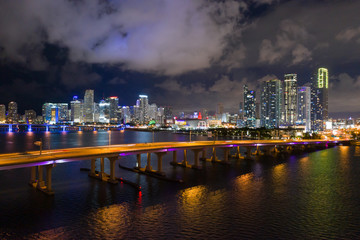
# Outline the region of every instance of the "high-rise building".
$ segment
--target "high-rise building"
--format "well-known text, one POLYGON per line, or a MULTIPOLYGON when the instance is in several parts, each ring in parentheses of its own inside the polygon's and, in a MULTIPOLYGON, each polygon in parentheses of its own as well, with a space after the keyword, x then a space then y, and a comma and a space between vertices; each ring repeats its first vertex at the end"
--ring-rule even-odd
POLYGON ((158 107, 157 106, 154 102, 153 104, 150 104, 148 108, 148 116, 149 120, 156 120, 158 107))
POLYGON ((324 68, 318 68, 316 73, 315 73, 312 81, 311 98, 311 105, 312 103, 311 110, 311 129, 314 131, 319 131, 323 130, 324 121, 328 120, 328 69, 324 68))
POLYGON ((319 68, 317 72, 317 88, 322 90, 321 93, 321 99, 320 99, 323 109, 323 119, 324 121, 328 120, 328 69, 324 68, 319 68))
POLYGON ((83 104, 81 100, 79 100, 77 96, 74 96, 72 101, 70 102, 71 106, 71 121, 74 123, 82 123, 83 121, 83 104))
POLYGON ((30 123, 30 124, 34 122, 35 121, 37 116, 35 111, 31 109, 29 110, 25 110, 25 121, 26 123, 30 123))
POLYGON ((122 121, 125 125, 126 124, 131 122, 131 112, 129 106, 123 106, 121 110, 122 121))
POLYGON ((84 111, 84 122, 91 123, 95 122, 94 121, 94 90, 89 89, 85 91, 84 99, 84 103, 83 107, 84 111))
POLYGON ((297 123, 305 126, 305 131, 308 132, 311 130, 311 87, 308 85, 304 85, 306 86, 298 87, 298 99, 297 104, 298 102, 297 113, 298 113, 297 118, 297 123))
POLYGON ((10 123, 17 123, 18 119, 18 110, 17 103, 13 101, 8 104, 8 109, 7 122, 10 123))
POLYGON ((100 111, 99 118, 99 122, 102 123, 110 123, 110 102, 106 100, 101 100, 99 104, 99 113, 100 111))
POLYGON ((285 124, 290 126, 295 125, 297 114, 297 74, 285 74, 285 78, 284 83, 285 86, 284 91, 284 118, 285 124))
POLYGON ((64 122, 68 120, 68 112, 69 114, 68 107, 68 103, 44 103, 42 107, 42 114, 44 121, 44 122, 53 124, 56 123, 60 122, 64 122))
POLYGON ((251 127, 251 128, 255 127, 256 119, 256 95, 255 91, 251 90, 248 90, 248 89, 247 85, 244 85, 244 119, 246 127, 251 127))
POLYGON ((282 88, 282 84, 281 80, 273 79, 274 80, 269 80, 262 83, 261 102, 261 126, 268 128, 277 128, 281 125, 282 106, 283 95, 282 88))
POLYGON ((140 124, 143 124, 148 122, 149 120, 148 111, 149 107, 148 100, 148 96, 146 95, 139 95, 139 112, 140 112, 139 116, 139 120, 140 124))
POLYGON ((108 101, 110 105, 109 104, 110 116, 110 123, 117 124, 119 121, 119 110, 118 112, 119 105, 119 101, 118 97, 114 96, 107 99, 107 101, 108 101))
POLYGON ((4 123, 6 120, 6 106, 4 104, 0 104, 0 123, 4 123))

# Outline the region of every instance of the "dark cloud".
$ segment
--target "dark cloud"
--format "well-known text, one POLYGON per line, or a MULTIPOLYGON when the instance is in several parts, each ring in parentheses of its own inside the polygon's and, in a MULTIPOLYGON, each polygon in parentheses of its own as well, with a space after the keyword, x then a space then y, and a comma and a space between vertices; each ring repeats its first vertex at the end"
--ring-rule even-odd
MULTIPOLYGON (((13 63, 23 69, 35 72, 45 72, 42 81, 32 77, 30 82, 38 84, 45 80, 49 90, 52 86, 61 88, 64 95, 93 86, 99 88, 103 95, 110 91, 123 97, 131 95, 136 96, 141 92, 151 93, 154 100, 159 104, 172 104, 182 108, 190 109, 203 107, 215 109, 216 103, 221 102, 231 111, 237 111, 244 83, 257 90, 262 79, 278 78, 282 79, 285 73, 293 72, 298 73, 299 85, 307 82, 316 68, 322 66, 328 67, 331 75, 330 108, 331 112, 347 111, 360 111, 360 107, 351 101, 342 101, 346 95, 352 95, 358 84, 360 53, 360 2, 355 0, 313 1, 308 0, 300 1, 258 0, 236 1, 195 0, 173 1, 159 0, 145 1, 139 0, 105 1, 92 0, 82 1, 60 0, 56 1, 38 0, 0 1, 0 63, 4 66, 9 66, 13 63)), ((7 78, 10 74, 5 74, 6 81, 18 79, 17 73, 11 78, 7 78)), ((11 86, 1 82, 1 88, 11 86)))

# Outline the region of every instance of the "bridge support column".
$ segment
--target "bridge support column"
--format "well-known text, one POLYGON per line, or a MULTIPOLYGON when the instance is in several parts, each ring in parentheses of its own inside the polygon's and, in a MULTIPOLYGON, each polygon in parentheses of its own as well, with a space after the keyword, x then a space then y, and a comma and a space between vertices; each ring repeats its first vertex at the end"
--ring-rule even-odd
POLYGON ((104 171, 104 157, 101 157, 100 160, 100 167, 99 178, 104 181, 108 180, 107 179, 107 177, 104 171))
POLYGON ((136 165, 135 169, 141 169, 141 154, 138 154, 136 155, 137 159, 137 167, 136 165))
POLYGON ((256 146, 256 151, 255 149, 254 155, 258 156, 263 155, 263 153, 260 149, 260 146, 256 146))
POLYGON ((29 184, 33 187, 47 194, 48 195, 53 195, 54 193, 52 190, 52 168, 55 167, 55 164, 45 165, 46 169, 46 183, 44 180, 44 166, 31 167, 31 178, 29 184), (37 179, 36 177, 37 174, 37 179))
POLYGON ((192 149, 192 150, 194 154, 194 165, 190 166, 193 168, 197 169, 201 169, 200 165, 199 164, 199 156, 200 152, 204 152, 204 149, 192 149))
POLYGON ((240 146, 237 146, 236 151, 236 153, 230 157, 232 157, 237 159, 241 159, 244 158, 241 154, 240 150, 240 146))
POLYGON ((89 176, 96 177, 95 167, 96 161, 96 159, 91 159, 91 166, 89 176))
POLYGON ((36 167, 34 166, 35 167, 31 167, 31 175, 29 184, 34 187, 35 187, 37 182, 36 177, 36 167))
POLYGON ((119 183, 118 182, 116 179, 115 174, 115 167, 116 159, 117 161, 118 157, 109 157, 108 160, 109 158, 110 166, 110 177, 106 180, 109 182, 115 184, 119 183))
POLYGON ((229 164, 229 159, 228 161, 230 149, 229 147, 224 147, 223 150, 224 155, 224 159, 221 161, 220 162, 225 164, 229 164))
POLYGON ((183 161, 181 163, 182 166, 187 167, 188 167, 187 156, 187 151, 188 150, 184 149, 183 161))
POLYGON ((45 187, 45 183, 43 179, 43 166, 38 166, 38 177, 37 188, 39 189, 43 189, 45 187))
POLYGON ((163 156, 167 153, 165 152, 158 152, 156 153, 157 157, 157 162, 158 160, 157 164, 158 163, 157 173, 161 175, 165 175, 162 170, 162 160, 163 156))
POLYGON ((46 185, 45 189, 43 189, 44 192, 50 195, 52 195, 55 193, 52 190, 52 168, 55 167, 55 164, 51 164, 46 166, 46 185))
POLYGON ((216 149, 214 146, 212 150, 212 155, 210 159, 205 159, 208 161, 215 162, 219 161, 219 160, 216 155, 216 149))
POLYGON ((145 171, 152 171, 151 160, 151 153, 147 153, 147 164, 145 168, 145 171))

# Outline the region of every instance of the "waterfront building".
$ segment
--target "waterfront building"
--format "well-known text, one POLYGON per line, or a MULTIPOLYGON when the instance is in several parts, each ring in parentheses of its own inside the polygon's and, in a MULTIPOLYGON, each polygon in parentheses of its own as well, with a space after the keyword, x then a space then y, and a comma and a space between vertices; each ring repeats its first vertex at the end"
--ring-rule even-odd
POLYGON ((89 123, 93 123, 94 121, 94 90, 88 89, 85 92, 84 99, 84 103, 83 107, 84 111, 84 122, 89 123))
POLYGON ((74 96, 72 101, 70 102, 71 108, 71 116, 70 120, 74 123, 82 123, 83 121, 83 102, 80 100, 79 100, 77 96, 74 96))
POLYGON ((131 122, 132 121, 131 116, 131 111, 129 107, 130 106, 123 106, 121 109, 121 118, 123 123, 126 124, 131 122))
POLYGON ((284 83, 285 87, 284 88, 284 121, 286 125, 290 126, 295 125, 297 114, 297 74, 285 74, 285 78, 284 83))
POLYGON ((56 124, 54 123, 62 122, 66 122, 68 119, 68 103, 44 103, 42 107, 42 115, 45 123, 56 124))
POLYGON ((146 95, 139 95, 139 98, 137 104, 139 107, 139 122, 140 124, 144 124, 148 122, 149 120, 149 115, 148 110, 149 112, 148 96, 146 95))
POLYGON ((0 123, 5 123, 6 119, 6 106, 4 104, 0 104, 0 123))
POLYGON ((324 128, 324 124, 328 119, 328 70, 325 68, 318 68, 312 79, 311 100, 311 129, 314 131, 322 131, 324 128))
POLYGON ((18 119, 18 107, 16 102, 13 101, 9 103, 8 106, 7 122, 10 123, 17 123, 18 119))
POLYGON ((298 115, 297 116, 297 124, 304 125, 305 127, 305 131, 308 132, 311 130, 311 88, 309 85, 305 85, 307 86, 298 87, 298 98, 297 105, 298 103, 297 111, 298 115))
POLYGON ((25 122, 30 124, 34 122, 35 121, 37 116, 35 111, 31 109, 29 110, 25 110, 25 122))
POLYGON ((109 104, 109 109, 110 123, 115 124, 117 124, 119 121, 119 110, 118 112, 119 104, 119 100, 117 96, 113 96, 106 99, 109 104))
POLYGON ((268 128, 278 128, 281 122, 283 94, 282 89, 282 84, 281 80, 273 79, 274 80, 269 80, 262 83, 261 102, 261 126, 268 128))
POLYGON ((102 99, 99 103, 99 122, 102 123, 110 123, 110 102, 109 102, 106 100, 102 99))
POLYGON ((244 116, 245 126, 247 127, 254 128, 256 123, 256 95, 255 91, 251 90, 248 89, 247 85, 244 85, 244 116))
POLYGON ((173 114, 172 107, 170 106, 165 106, 164 109, 164 114, 166 119, 171 119, 173 118, 173 114))

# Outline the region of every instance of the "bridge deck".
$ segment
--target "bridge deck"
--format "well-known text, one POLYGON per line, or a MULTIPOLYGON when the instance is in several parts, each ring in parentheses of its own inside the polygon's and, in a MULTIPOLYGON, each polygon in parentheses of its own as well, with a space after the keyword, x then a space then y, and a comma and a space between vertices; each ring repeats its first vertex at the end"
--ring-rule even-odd
POLYGON ((88 160, 99 157, 111 157, 141 153, 173 151, 183 149, 191 149, 207 147, 259 146, 274 145, 286 145, 303 144, 305 145, 312 144, 337 143, 342 142, 349 142, 349 140, 335 140, 337 141, 319 140, 293 141, 278 140, 233 140, 229 141, 205 141, 183 142, 165 142, 147 143, 127 144, 104 146, 74 148, 70 148, 53 150, 43 150, 41 156, 39 151, 22 152, 5 154, 0 154, 0 170, 25 167, 55 163, 59 163, 71 161, 88 160))

